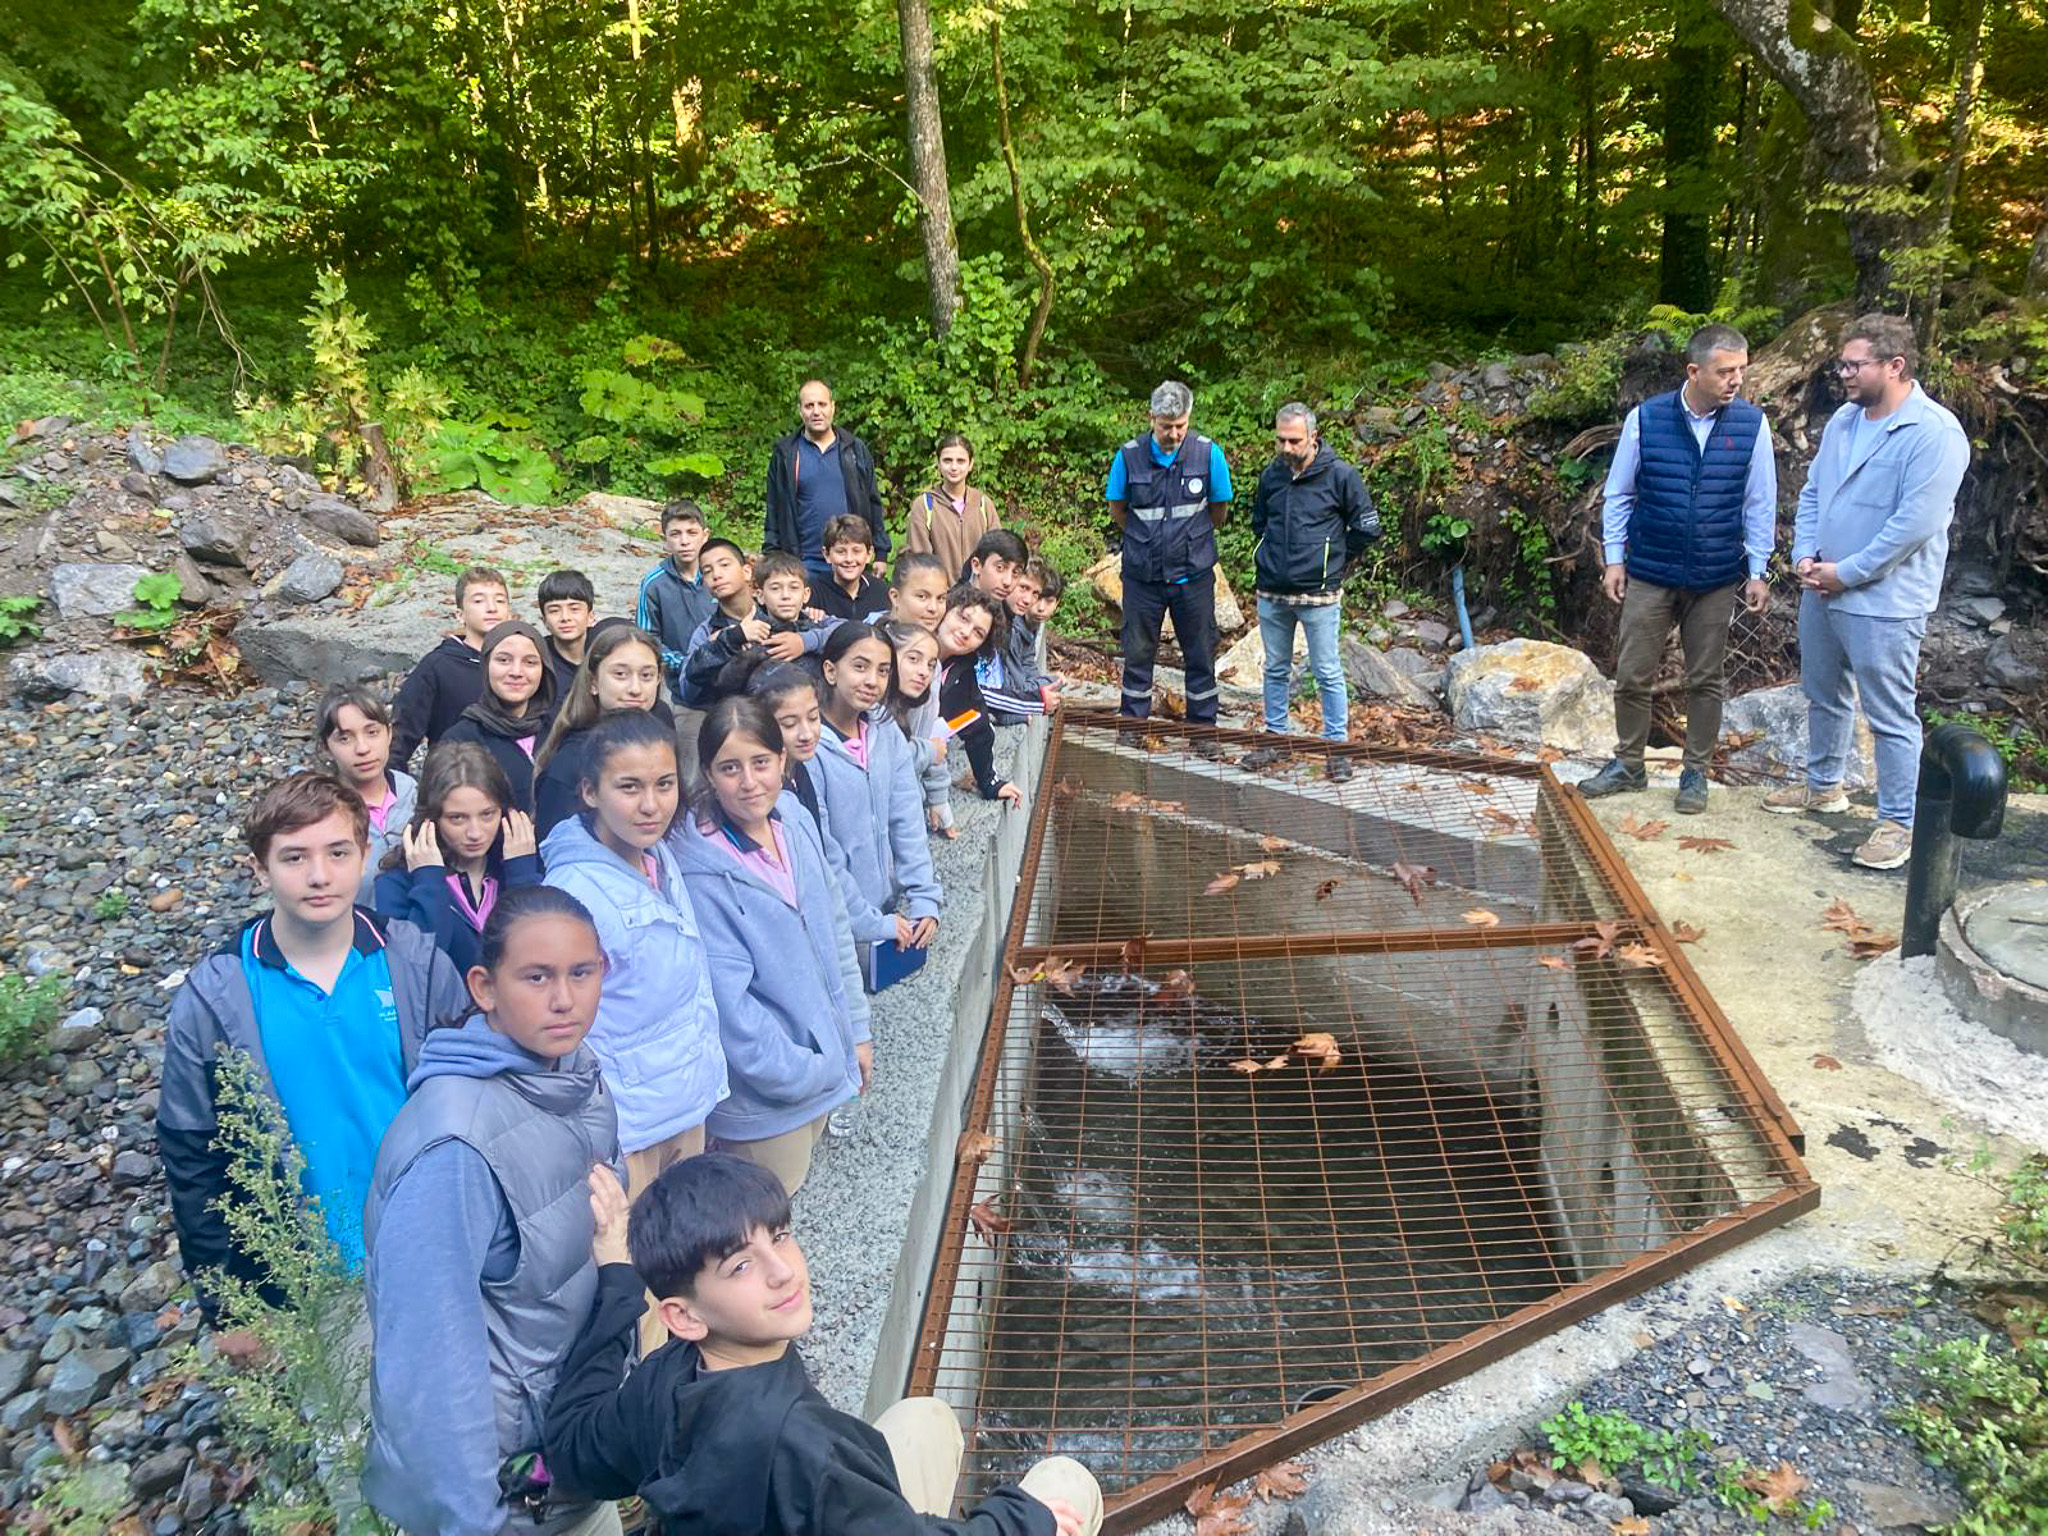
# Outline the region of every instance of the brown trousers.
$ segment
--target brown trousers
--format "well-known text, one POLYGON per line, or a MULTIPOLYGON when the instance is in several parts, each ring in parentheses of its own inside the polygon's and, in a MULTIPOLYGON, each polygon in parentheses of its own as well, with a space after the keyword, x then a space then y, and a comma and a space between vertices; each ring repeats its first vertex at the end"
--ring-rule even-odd
POLYGON ((1683 766, 1705 772, 1719 739, 1725 694, 1725 660, 1741 582, 1703 592, 1661 587, 1630 577, 1619 621, 1615 683, 1616 757, 1626 763, 1641 765, 1650 728, 1652 688, 1674 625, 1678 628, 1685 665, 1686 737, 1683 766))

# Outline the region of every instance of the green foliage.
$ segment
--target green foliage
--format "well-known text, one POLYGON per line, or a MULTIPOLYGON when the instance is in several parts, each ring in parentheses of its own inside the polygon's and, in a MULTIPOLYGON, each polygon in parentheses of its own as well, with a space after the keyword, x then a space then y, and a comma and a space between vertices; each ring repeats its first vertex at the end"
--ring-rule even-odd
POLYGON ((601 429, 587 433, 571 445, 567 455, 578 464, 603 468, 610 479, 641 483, 636 468, 660 482, 713 480, 725 474, 725 464, 718 454, 704 449, 686 450, 682 445, 708 417, 704 389, 711 381, 703 371, 689 367, 682 348, 662 338, 642 333, 627 341, 620 352, 626 367, 643 373, 591 367, 581 374, 580 410, 601 429))
POLYGON ((177 620, 177 603, 183 587, 175 574, 163 572, 143 576, 137 580, 131 592, 138 607, 116 615, 113 622, 120 626, 144 632, 153 632, 167 628, 177 620))
POLYGON ((1695 1430, 1675 1432, 1645 1425, 1624 1413, 1589 1411, 1580 1400, 1572 1400, 1561 1412, 1537 1426, 1551 1446, 1554 1466, 1568 1469, 1590 1459, 1611 1473, 1637 1466, 1650 1481, 1679 1492, 1690 1492, 1702 1486, 1696 1463, 1713 1445, 1705 1433, 1695 1430))
POLYGON ((1923 722, 1929 728, 1949 724, 1964 725, 1982 734, 1998 752, 2007 766, 2010 788, 2017 792, 2034 793, 2048 789, 2048 743, 2021 717, 2004 712, 1974 713, 1925 709, 1922 713, 1923 722))
POLYGON ((116 1518, 129 1503, 128 1481, 119 1468, 103 1463, 73 1467, 48 1485, 35 1499, 35 1511, 47 1521, 46 1536, 102 1536, 114 1528, 116 1518))
POLYGON ((12 1064, 41 1057, 47 1050, 48 1030, 56 1020, 67 985, 62 977, 48 974, 32 981, 19 974, 0 975, 0 1064, 12 1064))
POLYGON ((41 636, 41 627, 33 617, 41 605, 41 597, 31 594, 0 596, 0 645, 11 645, 25 639, 33 639, 41 636))
POLYGON ((531 420, 516 413, 491 411, 474 421, 444 420, 422 456, 425 471, 419 484, 426 491, 449 491, 475 487, 501 501, 516 505, 542 505, 553 499, 558 483, 557 471, 544 443, 531 430, 531 420))
POLYGON ((130 905, 129 893, 118 887, 109 887, 100 894, 93 908, 94 917, 101 921, 116 920, 126 915, 130 905))
POLYGON ((350 1276, 317 1206, 302 1195, 305 1165, 278 1108, 245 1055, 221 1057, 217 1145, 227 1153, 229 1193, 219 1205, 237 1249, 254 1257, 279 1301, 273 1305, 257 1288, 227 1275, 215 1275, 223 1327, 246 1333, 257 1347, 254 1363, 238 1368, 217 1351, 203 1365, 208 1382, 223 1396, 223 1425, 231 1445, 265 1472, 246 1515, 254 1531, 281 1532, 339 1527, 344 1536, 388 1530, 354 1495, 367 1441, 368 1342, 360 1287, 350 1276))
MULTIPOLYGON (((2048 1531, 2048 1330, 2026 1338, 2007 1349, 1981 1339, 1952 1340, 1919 1348, 1909 1359, 1922 1376, 1921 1394, 1898 1415, 1932 1463, 1952 1469, 1970 1504, 1965 1515, 1944 1529, 1962 1536, 2041 1536, 2048 1531)), ((2048 1315, 2036 1314, 2035 1325, 2048 1329, 2048 1315)))

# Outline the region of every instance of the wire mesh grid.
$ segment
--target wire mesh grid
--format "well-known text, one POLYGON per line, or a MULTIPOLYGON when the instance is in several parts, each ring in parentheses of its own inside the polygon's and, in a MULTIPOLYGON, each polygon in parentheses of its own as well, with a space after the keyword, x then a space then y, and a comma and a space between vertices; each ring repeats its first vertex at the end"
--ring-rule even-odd
POLYGON ((1098 1474, 1121 1529, 1170 1507, 1189 1488, 1342 1429, 1461 1360, 1473 1363, 1656 1277, 1669 1261, 1805 1208, 1815 1195, 1775 1104, 1592 823, 1541 767, 1448 757, 1409 760, 1361 749, 1349 783, 1247 774, 1230 733, 1143 733, 1086 718, 1059 728, 970 1112, 912 1385, 956 1403, 971 1427, 966 1499, 1048 1454, 1074 1454, 1098 1474))

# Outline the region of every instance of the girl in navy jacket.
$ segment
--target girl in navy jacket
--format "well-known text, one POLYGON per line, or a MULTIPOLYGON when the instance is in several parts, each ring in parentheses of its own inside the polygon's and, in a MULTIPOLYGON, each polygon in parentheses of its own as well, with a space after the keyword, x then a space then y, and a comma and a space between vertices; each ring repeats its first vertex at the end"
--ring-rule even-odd
POLYGON ((540 882, 532 820, 513 806, 513 791, 502 768, 482 747, 472 742, 444 741, 431 748, 420 776, 415 811, 398 845, 388 851, 375 884, 374 907, 380 914, 406 920, 427 932, 463 973, 478 962, 479 936, 502 890, 540 882))
POLYGON ((700 762, 706 782, 700 806, 685 821, 681 841, 682 870, 702 931, 729 1077, 729 1096, 712 1112, 707 1128, 720 1147, 771 1169, 794 1191, 808 1173, 811 1152, 832 1111, 865 1090, 872 1074, 872 1047, 864 1017, 848 997, 832 872, 812 821, 784 790, 785 760, 781 730, 760 699, 743 696, 721 700, 708 712, 700 733, 700 762))

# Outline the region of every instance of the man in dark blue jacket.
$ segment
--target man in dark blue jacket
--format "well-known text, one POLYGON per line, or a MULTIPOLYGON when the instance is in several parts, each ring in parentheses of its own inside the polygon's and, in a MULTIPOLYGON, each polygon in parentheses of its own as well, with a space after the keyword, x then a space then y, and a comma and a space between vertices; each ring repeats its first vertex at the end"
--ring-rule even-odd
POLYGON ((871 530, 875 573, 883 573, 891 546, 870 451, 860 438, 836 426, 836 401, 828 384, 813 378, 802 384, 798 398, 802 428, 774 442, 767 474, 763 551, 782 551, 801 558, 813 587, 820 587, 832 577, 823 542, 823 531, 837 516, 852 515, 865 519, 871 530))
POLYGON ((1674 809, 1690 815, 1707 809, 1707 770, 1720 734, 1729 630, 1738 594, 1749 612, 1761 615, 1770 600, 1765 575, 1776 533, 1776 480, 1770 428, 1759 408, 1739 396, 1748 361, 1747 340, 1730 326, 1711 324, 1696 331, 1687 343, 1686 381, 1680 389, 1650 398, 1628 414, 1606 483, 1603 528, 1605 594, 1620 605, 1615 685, 1617 744, 1614 758, 1579 788, 1589 798, 1647 787, 1643 758, 1650 726, 1652 686, 1673 625, 1679 629, 1685 664, 1686 751, 1674 809))
MULTIPOLYGON (((1253 502, 1257 611, 1264 653, 1264 725, 1268 733, 1283 734, 1292 730, 1289 708, 1293 640, 1297 623, 1306 634, 1309 665, 1316 682, 1326 740, 1348 739, 1348 700, 1339 644, 1342 584, 1349 569, 1381 532, 1377 512, 1358 472, 1318 438, 1316 416, 1305 403, 1291 402, 1279 408, 1275 420, 1276 457, 1260 476, 1253 502)), ((1326 770, 1334 781, 1350 778, 1350 760, 1332 756, 1326 770)), ((1279 749, 1264 748, 1246 756, 1247 766, 1276 758, 1279 749)))

